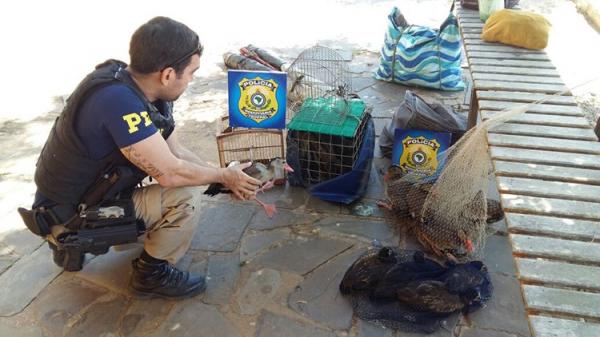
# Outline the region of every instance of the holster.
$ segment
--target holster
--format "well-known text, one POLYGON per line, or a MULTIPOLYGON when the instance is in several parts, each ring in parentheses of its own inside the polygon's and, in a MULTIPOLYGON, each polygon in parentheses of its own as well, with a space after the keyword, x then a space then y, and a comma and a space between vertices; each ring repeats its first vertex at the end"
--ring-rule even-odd
POLYGON ((51 207, 39 207, 30 211, 19 207, 18 211, 29 230, 35 234, 47 239, 52 250, 54 262, 68 271, 81 270, 85 253, 91 253, 97 255, 107 253, 111 246, 136 242, 138 235, 146 231, 143 221, 136 219, 133 201, 131 197, 133 188, 137 181, 136 175, 131 168, 118 166, 107 169, 94 183, 86 193, 77 209, 72 205, 55 205, 51 207))
POLYGON ((52 209, 41 208, 30 210, 19 208, 19 212, 29 230, 36 234, 47 238, 49 245, 53 252, 54 262, 68 271, 77 271, 82 269, 85 253, 99 255, 107 253, 111 246, 137 242, 137 237, 146 230, 143 221, 136 219, 132 199, 118 199, 118 200, 106 201, 97 206, 89 207, 77 214, 78 229, 71 229, 63 224, 52 209), (52 230, 60 227, 62 230, 52 230))
POLYGON ((132 199, 119 199, 117 200, 103 202, 102 204, 82 210, 79 216, 82 220, 80 227, 77 231, 67 231, 60 234, 56 237, 57 249, 59 252, 64 251, 64 256, 61 263, 66 271, 76 271, 82 269, 85 253, 91 253, 95 255, 106 254, 111 246, 137 242, 137 238, 145 229, 142 221, 136 219, 132 199))
POLYGON ((56 219, 51 215, 51 211, 43 207, 31 210, 19 207, 18 212, 22 218, 27 228, 36 235, 44 237, 51 233, 51 227, 57 223, 56 219))

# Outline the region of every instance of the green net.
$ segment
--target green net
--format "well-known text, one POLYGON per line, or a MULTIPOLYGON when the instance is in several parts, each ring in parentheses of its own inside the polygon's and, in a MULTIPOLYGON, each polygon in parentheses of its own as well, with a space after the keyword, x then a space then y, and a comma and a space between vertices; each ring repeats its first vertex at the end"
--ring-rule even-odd
POLYGON ((344 100, 337 97, 320 97, 318 98, 307 98, 298 112, 288 125, 288 129, 298 131, 305 131, 338 136, 349 137, 354 137, 365 112, 365 103, 359 99, 344 100))

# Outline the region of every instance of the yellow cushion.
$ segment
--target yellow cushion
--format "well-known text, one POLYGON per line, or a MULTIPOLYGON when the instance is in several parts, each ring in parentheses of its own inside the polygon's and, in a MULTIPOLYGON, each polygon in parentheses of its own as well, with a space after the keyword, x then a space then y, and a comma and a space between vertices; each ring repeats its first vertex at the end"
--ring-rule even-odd
POLYGON ((551 25, 544 17, 538 14, 525 11, 504 9, 495 12, 489 17, 484 26, 481 37, 485 42, 499 42, 520 47, 532 49, 542 49, 547 46, 549 29, 551 25))

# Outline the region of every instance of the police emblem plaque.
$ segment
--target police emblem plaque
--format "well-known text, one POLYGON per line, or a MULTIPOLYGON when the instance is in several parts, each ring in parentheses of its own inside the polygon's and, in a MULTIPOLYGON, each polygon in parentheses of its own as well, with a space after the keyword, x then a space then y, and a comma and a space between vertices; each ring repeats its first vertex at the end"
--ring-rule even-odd
POLYGON ((242 70, 228 70, 229 119, 230 127, 262 128, 285 129, 286 102, 286 73, 279 72, 244 71, 242 70))
POLYGON ((437 132, 425 130, 407 129, 398 128, 395 131, 394 143, 392 155, 392 164, 400 167, 405 173, 409 172, 423 178, 431 176, 437 172, 443 164, 439 160, 441 155, 448 149, 451 137, 451 133, 441 132, 437 132))

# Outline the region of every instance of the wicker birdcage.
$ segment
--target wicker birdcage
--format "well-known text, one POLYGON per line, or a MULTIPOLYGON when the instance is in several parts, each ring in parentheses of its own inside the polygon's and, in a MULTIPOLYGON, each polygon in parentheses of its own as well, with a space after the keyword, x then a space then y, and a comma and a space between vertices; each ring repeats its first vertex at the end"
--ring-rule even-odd
POLYGON ((229 116, 224 116, 219 119, 218 132, 216 137, 219 156, 219 160, 221 167, 225 167, 233 161, 245 162, 246 161, 258 161, 267 164, 274 158, 285 158, 284 139, 284 130, 272 129, 262 129, 234 128, 229 126, 229 116))

